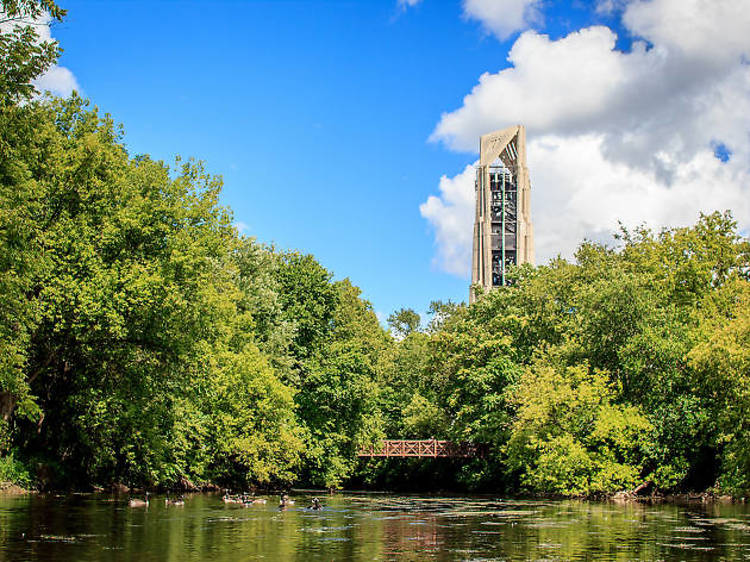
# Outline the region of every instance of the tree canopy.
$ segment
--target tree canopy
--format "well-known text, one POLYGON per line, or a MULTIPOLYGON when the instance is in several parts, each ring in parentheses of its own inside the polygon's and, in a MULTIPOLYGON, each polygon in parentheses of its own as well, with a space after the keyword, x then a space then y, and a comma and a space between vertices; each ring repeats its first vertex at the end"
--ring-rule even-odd
POLYGON ((357 450, 385 438, 440 438, 486 444, 490 454, 465 464, 427 465, 465 488, 581 495, 609 493, 650 482, 659 490, 707 489, 741 495, 750 492, 750 248, 729 212, 702 215, 695 225, 653 232, 645 227, 619 231, 615 247, 583 241, 572 260, 556 259, 543 266, 513 268, 510 285, 488 292, 472 305, 434 300, 426 327, 416 311, 404 307, 390 314, 386 331, 356 285, 337 277, 310 254, 268 246, 236 232, 231 210, 220 204, 222 181, 197 160, 176 158, 171 164, 127 152, 123 127, 80 96, 36 98, 32 80, 54 63, 60 50, 53 42, 42 43, 30 21, 64 18, 65 12, 50 0, 3 0, 0 33, 0 478, 46 487, 84 487, 109 485, 170 486, 183 479, 239 487, 305 485, 338 487, 350 482, 424 482, 424 470, 413 464, 357 460, 357 450))

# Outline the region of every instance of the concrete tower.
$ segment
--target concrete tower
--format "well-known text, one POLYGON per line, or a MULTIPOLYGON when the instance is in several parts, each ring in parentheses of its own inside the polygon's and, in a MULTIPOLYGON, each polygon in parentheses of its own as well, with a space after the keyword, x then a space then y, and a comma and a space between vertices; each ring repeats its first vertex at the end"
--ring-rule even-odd
MULTIPOLYGON (((506 269, 509 264, 534 263, 534 246, 530 207, 530 182, 526 159, 525 129, 522 124, 484 135, 480 139, 480 159, 475 181, 476 205, 473 242, 472 285, 480 285, 486 290, 506 284, 506 269)), ((470 290, 470 302, 476 301, 476 295, 470 290)))

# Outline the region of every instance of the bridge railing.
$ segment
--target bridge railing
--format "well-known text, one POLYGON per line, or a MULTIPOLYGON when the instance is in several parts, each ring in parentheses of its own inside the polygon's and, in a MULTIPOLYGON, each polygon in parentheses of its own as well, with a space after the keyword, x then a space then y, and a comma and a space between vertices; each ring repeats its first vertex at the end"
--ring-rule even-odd
POLYGON ((384 440, 380 444, 362 448, 358 453, 358 457, 446 457, 461 458, 481 457, 485 456, 486 449, 483 445, 465 442, 456 443, 451 441, 430 439, 431 440, 384 440))

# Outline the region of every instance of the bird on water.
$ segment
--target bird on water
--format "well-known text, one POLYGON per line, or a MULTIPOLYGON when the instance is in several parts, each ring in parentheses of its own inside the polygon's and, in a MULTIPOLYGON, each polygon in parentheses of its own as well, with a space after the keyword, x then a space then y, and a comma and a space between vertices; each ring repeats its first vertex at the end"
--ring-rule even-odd
POLYGON ((130 498, 128 502, 128 507, 148 507, 149 503, 149 492, 146 492, 144 498, 145 499, 137 498, 130 498))

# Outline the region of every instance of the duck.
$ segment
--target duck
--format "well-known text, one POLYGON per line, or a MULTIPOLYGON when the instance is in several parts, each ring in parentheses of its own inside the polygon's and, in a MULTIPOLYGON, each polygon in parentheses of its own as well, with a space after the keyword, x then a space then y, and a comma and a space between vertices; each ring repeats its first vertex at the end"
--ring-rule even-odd
POLYGON ((254 498, 251 496, 245 496, 243 499, 243 504, 247 507, 256 504, 266 504, 267 500, 263 498, 254 498))
POLYGON ((145 492, 145 499, 135 498, 130 498, 128 502, 128 507, 148 507, 149 503, 149 492, 145 492))
POLYGON ((185 504, 184 497, 181 495, 176 498, 170 498, 168 492, 165 501, 165 505, 170 506, 184 506, 185 504))
POLYGON ((279 506, 281 507, 285 507, 290 505, 294 505, 295 501, 290 499, 287 493, 282 493, 280 497, 280 501, 279 506))
POLYGON ((321 504, 319 499, 317 497, 312 499, 312 504, 310 507, 311 510, 322 510, 323 508, 322 504, 321 504))
POLYGON ((241 498, 234 496, 230 496, 227 489, 226 491, 225 489, 225 493, 222 499, 223 503, 243 503, 242 498, 241 498))

